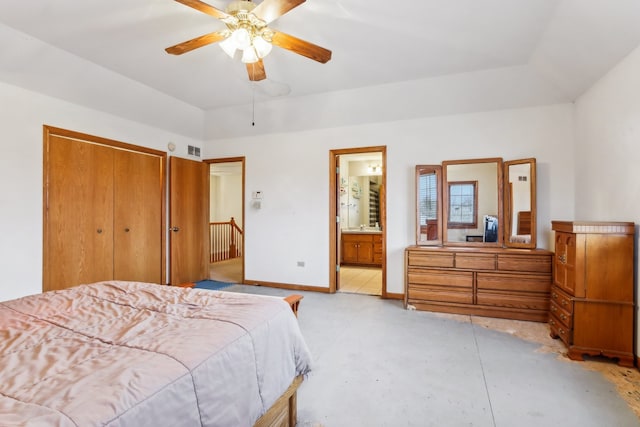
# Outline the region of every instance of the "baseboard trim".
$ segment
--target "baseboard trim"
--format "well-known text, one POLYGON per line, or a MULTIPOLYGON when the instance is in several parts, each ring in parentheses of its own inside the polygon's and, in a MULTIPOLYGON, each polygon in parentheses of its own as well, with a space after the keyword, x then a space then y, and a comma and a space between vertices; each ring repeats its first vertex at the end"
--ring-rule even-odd
POLYGON ((329 288, 317 287, 305 285, 289 284, 284 283, 270 282, 254 280, 245 279, 243 283, 250 285, 261 286, 275 288, 292 290, 296 290, 316 292, 325 293, 329 293, 329 288))
POLYGON ((387 299, 402 300, 404 299, 404 294, 398 293, 387 293, 386 296, 387 299))

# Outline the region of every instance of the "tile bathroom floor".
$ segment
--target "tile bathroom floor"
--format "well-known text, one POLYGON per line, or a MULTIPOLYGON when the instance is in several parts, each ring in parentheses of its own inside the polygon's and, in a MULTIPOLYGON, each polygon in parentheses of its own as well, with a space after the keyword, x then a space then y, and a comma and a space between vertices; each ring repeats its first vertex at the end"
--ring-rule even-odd
POLYGON ((354 267, 348 266, 340 266, 340 277, 339 292, 373 295, 381 295, 382 285, 382 268, 376 268, 354 267))

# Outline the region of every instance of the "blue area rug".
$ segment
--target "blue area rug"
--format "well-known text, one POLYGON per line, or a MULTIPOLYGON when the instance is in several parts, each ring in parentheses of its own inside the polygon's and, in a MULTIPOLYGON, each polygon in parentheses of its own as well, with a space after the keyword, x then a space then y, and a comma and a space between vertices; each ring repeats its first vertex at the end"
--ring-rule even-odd
POLYGON ((233 285, 233 283, 224 282, 212 280, 201 280, 203 281, 196 282, 194 288, 200 289, 215 290, 220 290, 229 287, 233 285))

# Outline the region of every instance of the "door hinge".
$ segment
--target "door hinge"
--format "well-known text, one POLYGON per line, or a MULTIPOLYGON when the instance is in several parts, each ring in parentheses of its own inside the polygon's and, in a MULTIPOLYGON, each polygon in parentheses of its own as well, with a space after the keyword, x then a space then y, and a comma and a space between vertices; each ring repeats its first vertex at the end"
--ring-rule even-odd
POLYGON ((336 265, 336 272, 339 272, 340 270, 340 265, 336 265))
POLYGON ((339 174, 340 172, 340 168, 338 165, 336 168, 336 174, 339 174))
POLYGON ((336 223, 340 223, 340 216, 336 216, 336 223))

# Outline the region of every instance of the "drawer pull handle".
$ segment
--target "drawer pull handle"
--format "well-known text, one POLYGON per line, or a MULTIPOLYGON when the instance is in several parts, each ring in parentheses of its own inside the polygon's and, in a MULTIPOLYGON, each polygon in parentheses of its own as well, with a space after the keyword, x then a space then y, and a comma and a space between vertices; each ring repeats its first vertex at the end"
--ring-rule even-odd
POLYGON ((566 254, 562 254, 558 256, 560 263, 565 264, 566 264, 567 257, 566 259, 566 254))

